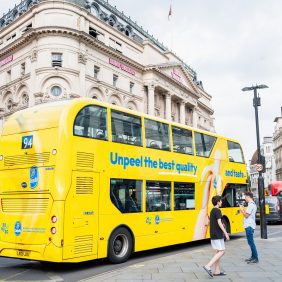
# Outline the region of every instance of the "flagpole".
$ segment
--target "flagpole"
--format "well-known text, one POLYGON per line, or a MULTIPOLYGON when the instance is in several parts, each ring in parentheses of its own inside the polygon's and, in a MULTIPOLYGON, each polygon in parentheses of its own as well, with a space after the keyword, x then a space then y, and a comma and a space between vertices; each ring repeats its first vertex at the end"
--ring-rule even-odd
POLYGON ((171 19, 172 17, 172 0, 170 3, 170 7, 168 15, 169 26, 170 34, 170 48, 172 52, 173 49, 173 31, 171 19))

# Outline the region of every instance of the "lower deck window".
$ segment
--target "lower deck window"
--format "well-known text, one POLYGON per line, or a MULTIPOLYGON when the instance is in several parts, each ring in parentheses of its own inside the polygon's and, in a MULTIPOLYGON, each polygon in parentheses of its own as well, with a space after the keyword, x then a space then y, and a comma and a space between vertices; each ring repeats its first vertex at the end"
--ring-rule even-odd
POLYGON ((240 204, 244 204, 245 202, 245 194, 247 191, 247 187, 246 185, 238 184, 228 184, 224 190, 222 196, 222 206, 223 208, 230 207, 239 207, 240 204))
POLYGON ((137 180, 121 179, 111 179, 110 186, 110 195, 112 203, 123 213, 130 213, 141 212, 142 210, 142 181, 137 180))
POLYGON ((171 184, 172 183, 168 182, 147 181, 146 186, 146 211, 150 212, 153 211, 167 211, 171 210, 171 184))
POLYGON ((175 210, 188 210, 195 209, 195 187, 194 183, 179 183, 175 182, 174 187, 174 198, 175 210))

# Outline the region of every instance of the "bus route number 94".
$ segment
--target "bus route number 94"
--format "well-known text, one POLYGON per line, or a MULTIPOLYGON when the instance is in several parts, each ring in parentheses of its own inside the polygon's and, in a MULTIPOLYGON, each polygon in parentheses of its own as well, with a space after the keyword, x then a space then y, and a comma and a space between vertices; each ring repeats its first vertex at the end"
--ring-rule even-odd
POLYGON ((33 142, 33 136, 23 136, 22 139, 22 149, 28 149, 32 148, 33 142))

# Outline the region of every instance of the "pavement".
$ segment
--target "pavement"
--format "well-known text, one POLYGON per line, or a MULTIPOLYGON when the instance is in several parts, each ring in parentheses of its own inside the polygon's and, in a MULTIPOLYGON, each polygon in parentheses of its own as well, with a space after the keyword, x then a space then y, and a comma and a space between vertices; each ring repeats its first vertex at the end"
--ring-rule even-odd
POLYGON ((232 236, 231 240, 226 243, 226 253, 222 259, 222 268, 227 274, 227 276, 210 278, 207 273, 203 270, 202 266, 208 263, 214 252, 208 243, 198 249, 189 250, 189 247, 183 252, 138 263, 94 276, 94 277, 80 280, 84 282, 99 282, 103 281, 112 282, 119 282, 130 281, 137 282, 145 281, 149 282, 154 281, 171 281, 175 282, 186 281, 234 281, 239 282, 244 281, 251 282, 282 281, 282 226, 280 226, 273 233, 269 233, 267 240, 259 238, 259 231, 257 229, 255 241, 258 251, 260 260, 258 264, 252 265, 248 265, 244 260, 250 256, 250 250, 245 237, 243 234, 232 236))

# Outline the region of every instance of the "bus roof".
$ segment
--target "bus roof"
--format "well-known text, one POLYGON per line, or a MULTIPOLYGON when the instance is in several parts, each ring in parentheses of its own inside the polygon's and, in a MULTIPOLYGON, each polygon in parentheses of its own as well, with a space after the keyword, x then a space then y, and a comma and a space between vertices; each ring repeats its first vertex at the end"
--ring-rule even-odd
MULTIPOLYGON (((91 104, 95 104, 112 108, 113 109, 125 112, 132 114, 137 114, 136 112, 125 108, 88 98, 81 98, 77 99, 73 99, 58 101, 50 102, 39 105, 22 110, 15 113, 8 119, 4 126, 2 135, 7 135, 20 133, 42 129, 58 127, 59 125, 61 115, 63 111, 71 108, 79 103, 82 107, 91 104)), ((137 113, 141 116, 144 116, 145 118, 149 118, 166 123, 169 123, 175 126, 186 128, 200 132, 210 135, 220 137, 238 143, 238 141, 234 139, 221 136, 215 133, 188 126, 174 122, 170 122, 167 120, 157 117, 153 117, 149 115, 142 113, 137 113)))
POLYGON ((2 136, 15 134, 43 129, 50 128, 58 127, 61 115, 66 106, 70 104, 73 100, 66 100, 62 101, 56 101, 42 104, 19 111, 11 115, 5 123, 3 129, 2 136))

